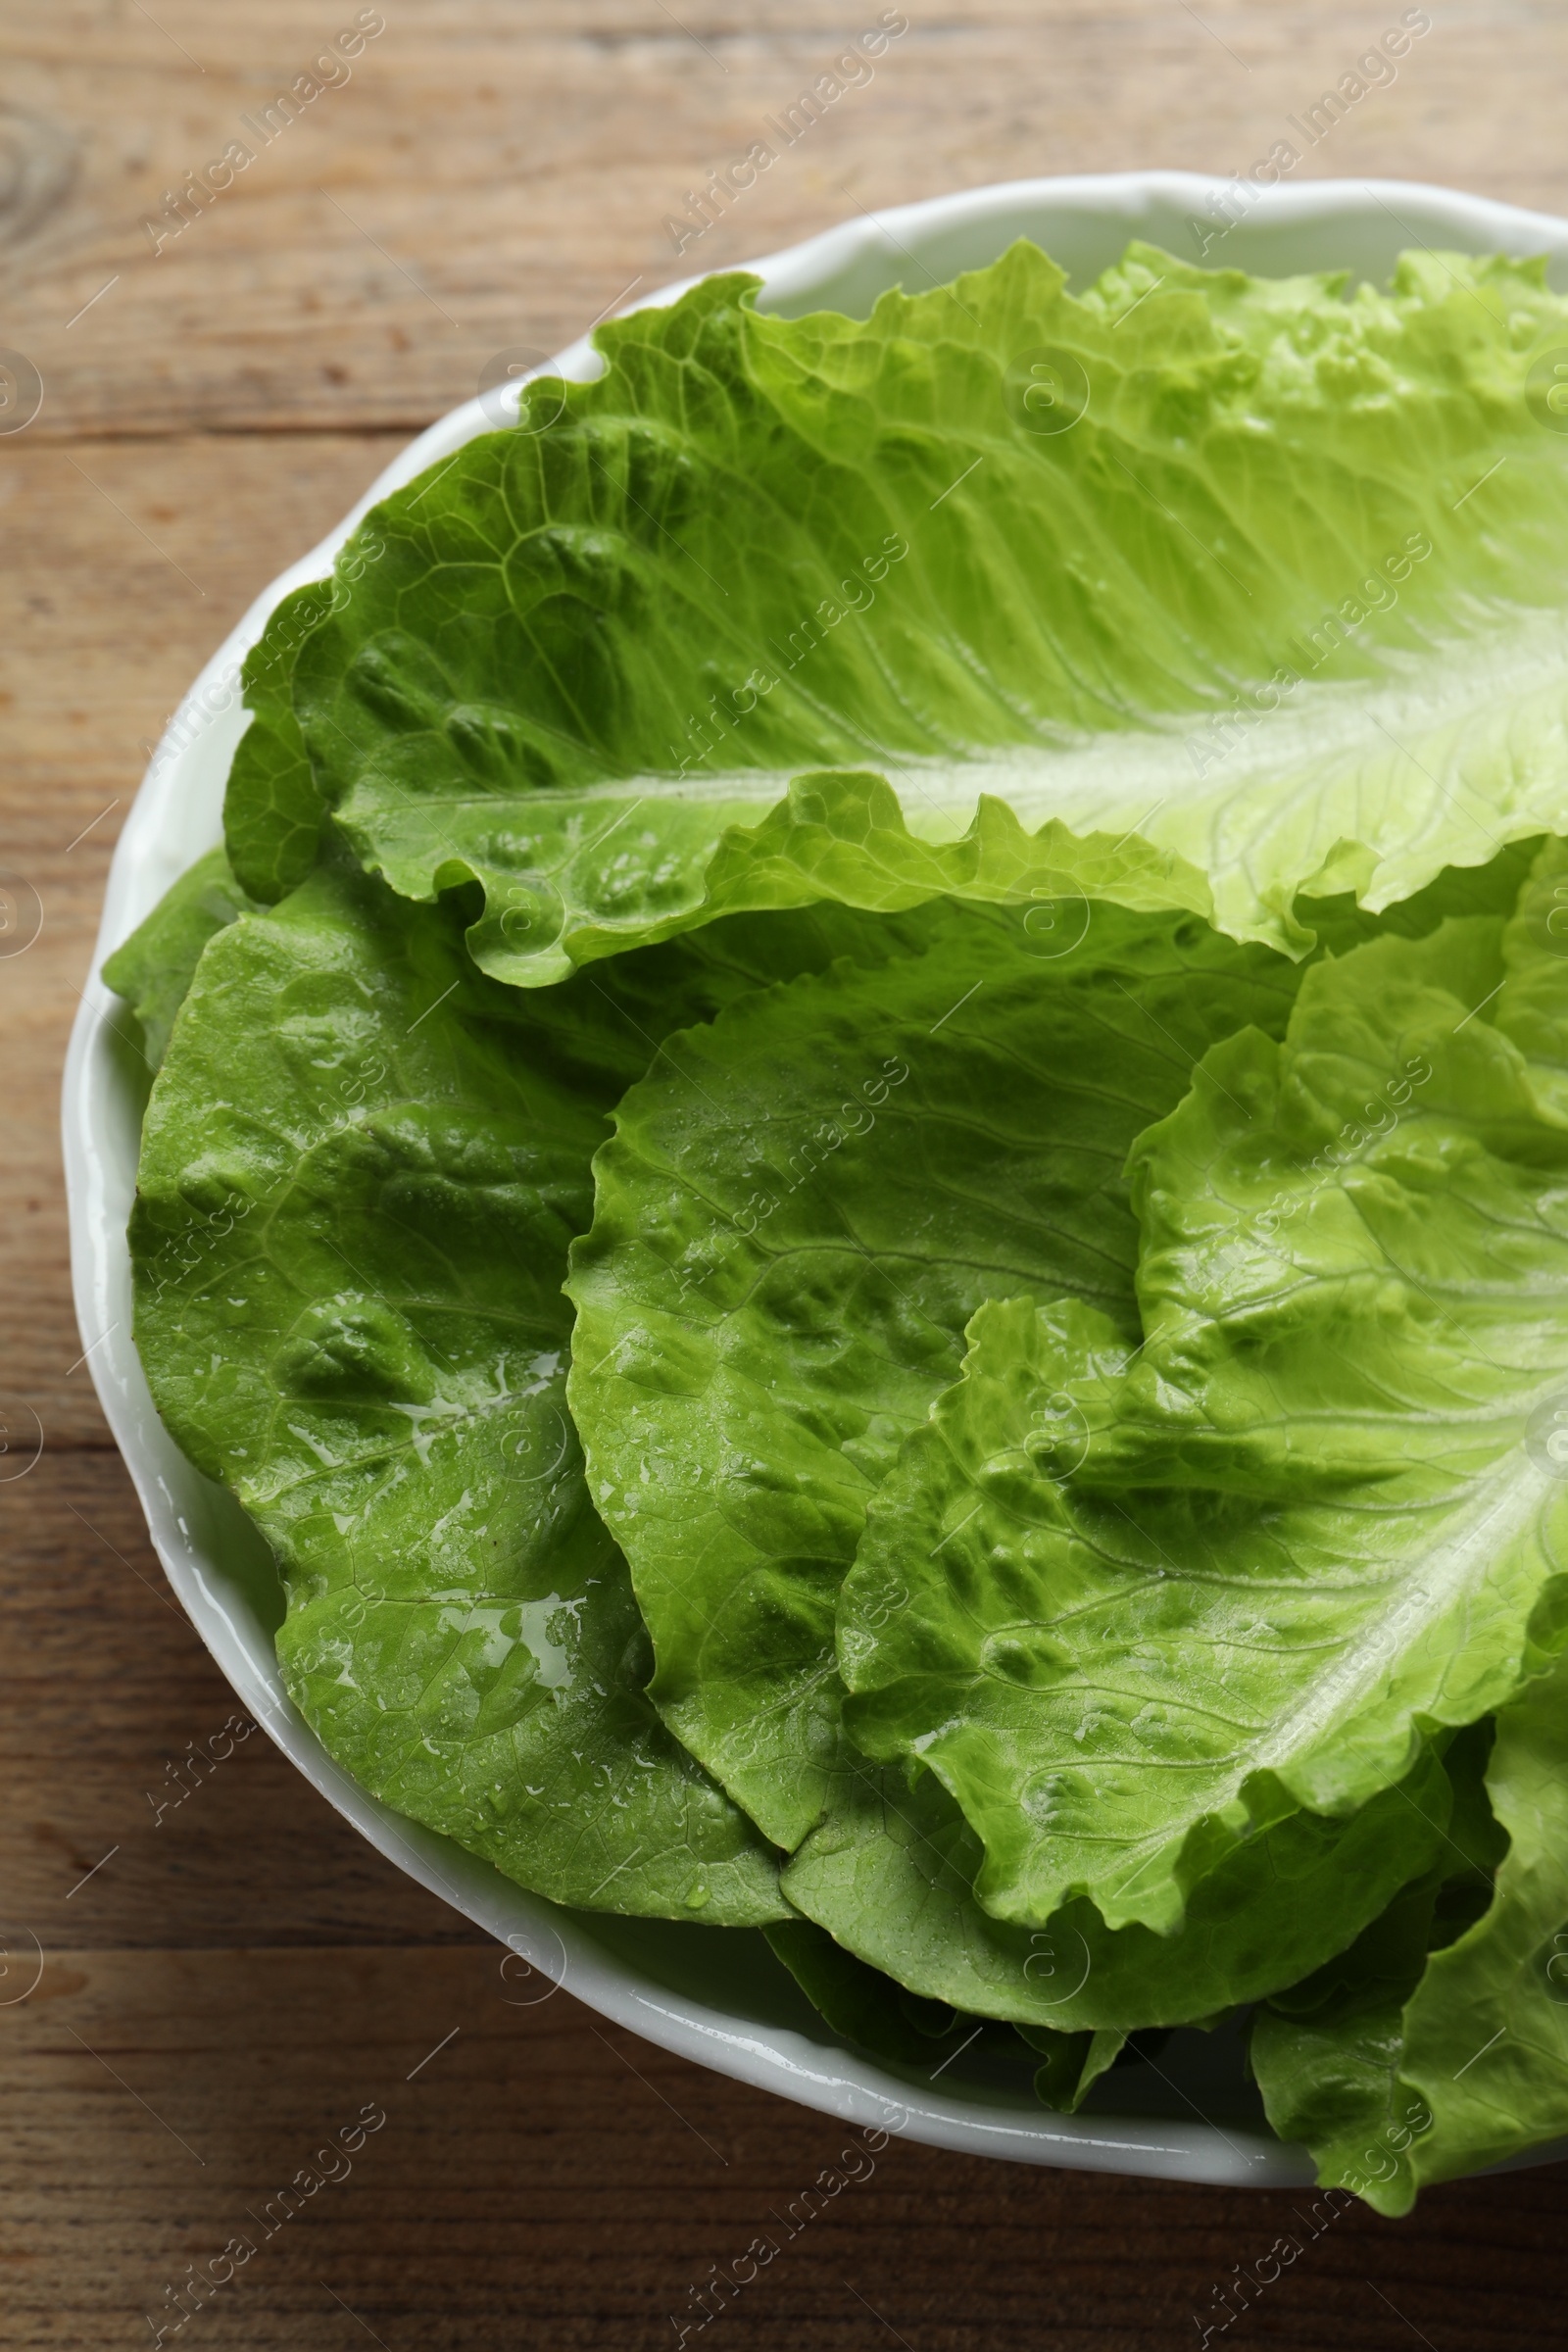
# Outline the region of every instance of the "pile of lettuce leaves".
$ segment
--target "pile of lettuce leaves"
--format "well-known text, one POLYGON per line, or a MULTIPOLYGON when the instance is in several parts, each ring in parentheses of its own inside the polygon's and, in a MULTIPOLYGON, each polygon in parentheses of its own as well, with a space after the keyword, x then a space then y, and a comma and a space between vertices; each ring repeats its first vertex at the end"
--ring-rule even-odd
POLYGON ((154 1066, 131 1232, 140 1357, 169 1429, 267 1538, 288 1595, 277 1659, 292 1699, 334 1756, 376 1795, 563 1905, 764 1933, 837 2032, 906 2068, 987 2020, 1063 2110, 1164 2029, 1240 2018, 1272 2126, 1388 2214, 1435 2182, 1568 2134, 1568 314, 1536 263, 1414 252, 1389 286, 1198 270, 1140 244, 1084 294, 1024 242, 987 269, 850 318, 766 316, 740 274, 600 328, 597 381, 525 386, 515 425, 483 434, 373 510, 324 579, 284 600, 249 660, 224 837, 107 964, 154 1066))

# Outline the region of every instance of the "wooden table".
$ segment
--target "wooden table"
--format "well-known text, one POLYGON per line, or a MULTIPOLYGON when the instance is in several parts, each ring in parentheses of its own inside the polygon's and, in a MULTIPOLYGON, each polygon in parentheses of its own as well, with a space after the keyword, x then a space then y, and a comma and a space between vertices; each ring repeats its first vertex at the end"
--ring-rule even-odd
MULTIPOLYGON (((1251 161, 1400 14, 1399 5, 1234 6, 1222 0, 910 0, 911 24, 875 71, 678 263, 665 218, 880 12, 794 0, 385 0, 385 29, 175 237, 142 226, 356 16, 352 0, 62 0, 0 24, 0 337, 39 371, 42 412, 0 443, 3 863, 42 932, 0 965, 6 1413, 45 1432, 37 1466, 1 1486, 4 1593, 3 2104, 0 2343, 100 2351, 153 2341, 302 2352, 673 2346, 696 2285, 742 2251, 839 2150, 830 2121, 719 2081, 612 2032, 567 1996, 514 2007, 493 1945, 374 1857, 258 1737, 161 1818, 175 1762, 224 1725, 232 1698, 166 1591, 94 1399, 71 1309, 56 1127, 57 1078, 114 841, 165 714, 248 600, 336 518, 409 433, 472 391, 484 361, 508 345, 559 348, 636 286, 774 248, 866 206, 1011 176, 1152 165, 1230 170, 1251 161), (367 2105, 386 2118, 353 2162, 176 2333, 171 2291, 367 2105)), ((1217 2285, 1293 2225, 1293 2199, 1023 2170, 897 2143, 707 2331, 704 2342, 794 2352, 1197 2345, 1217 2285)), ((1445 2189, 1401 2226, 1347 2214, 1220 2340, 1397 2352, 1560 2346, 1568 2262, 1560 2167, 1445 2189)), ((1568 23, 1546 0, 1450 8, 1434 0, 1435 26, 1304 162, 1300 172, 1446 180, 1553 212, 1568 210, 1561 106, 1568 23)))

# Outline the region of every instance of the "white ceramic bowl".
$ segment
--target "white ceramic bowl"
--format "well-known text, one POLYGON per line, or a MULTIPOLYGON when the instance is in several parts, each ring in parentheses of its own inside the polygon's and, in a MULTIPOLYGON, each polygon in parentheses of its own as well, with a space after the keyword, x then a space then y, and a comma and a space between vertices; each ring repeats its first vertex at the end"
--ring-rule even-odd
MULTIPOLYGON (((125 1226, 134 1187, 140 1105, 97 969, 188 864, 220 839, 222 786, 243 722, 238 666, 285 592, 328 572, 335 552, 368 507, 497 421, 493 395, 468 402, 415 440, 326 539, 265 591, 196 680, 151 764, 113 858, 97 951, 66 1062, 63 1111, 74 1296, 88 1363, 172 1587, 238 1696, 306 1777, 386 1857, 512 1948, 500 1961, 503 1996, 521 2004, 547 1998, 562 1983, 591 2008, 662 2047, 852 2123, 895 2129, 931 2144, 1029 2162, 1225 2183, 1294 2184, 1312 2178, 1304 2153, 1274 2141, 1243 2078, 1237 2036, 1177 2034, 1158 2060, 1106 2077, 1092 2116, 1056 2118, 1034 2102, 1024 2072, 1002 2076, 960 2059, 932 2083, 905 2079, 844 2046, 814 2017, 757 1936, 569 1913, 525 1892, 454 1844, 394 1813, 356 1785, 328 1756, 280 1690, 270 1628, 279 1614, 270 1557, 234 1502, 187 1464, 159 1421, 131 1341, 131 1291, 125 1226)), ((1415 245, 1553 256, 1555 282, 1568 282, 1568 223, 1421 184, 1322 181, 1225 198, 1225 183, 1174 172, 1019 181, 862 217, 758 265, 764 306, 792 315, 828 307, 863 316, 881 290, 902 280, 913 291, 997 258, 1017 235, 1034 237, 1083 284, 1139 235, 1185 257, 1275 273, 1338 267, 1382 281, 1401 249, 1415 245), (1203 254, 1200 235, 1235 216, 1235 224, 1203 254)), ((568 378, 592 377, 599 366, 585 339, 551 364, 568 378)))

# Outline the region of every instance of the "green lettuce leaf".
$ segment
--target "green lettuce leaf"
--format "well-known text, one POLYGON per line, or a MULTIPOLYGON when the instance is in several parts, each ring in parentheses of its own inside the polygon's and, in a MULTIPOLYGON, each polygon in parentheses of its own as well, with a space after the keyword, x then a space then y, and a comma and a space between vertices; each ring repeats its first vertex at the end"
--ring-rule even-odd
POLYGON ((1282 2139, 1307 2145, 1317 2165, 1320 2185, 1354 2189, 1382 2213, 1408 2212, 1416 2196, 1411 2152, 1417 2133, 1431 2127, 1431 2110, 1400 2077, 1403 2009, 1424 1969, 1433 1929, 1439 1874, 1413 1885, 1350 1946, 1340 1964, 1307 1979, 1302 1995, 1323 1991, 1315 2005, 1258 2010, 1249 2053, 1270 2124, 1282 2139))
POLYGON ((623 1561, 588 1499, 564 1387, 571 1313, 561 1292, 567 1241, 589 1216, 592 1157, 610 1103, 647 1064, 662 1025, 714 1009, 771 973, 901 945, 899 927, 804 916, 704 934, 700 947, 653 950, 562 989, 524 998, 474 970, 453 910, 411 908, 369 881, 321 869, 272 914, 240 920, 209 940, 149 1107, 133 1228, 137 1338, 159 1408, 197 1466, 230 1486, 272 1543, 289 1592, 278 1655, 291 1693, 331 1751, 381 1797, 480 1852, 526 1885, 569 1903, 746 1924, 783 1915, 773 1858, 745 1818, 672 1740, 643 1694, 652 1660, 623 1561))
POLYGON ((598 1155, 593 1231, 574 1248, 569 1289, 578 1310, 569 1386, 597 1506, 626 1551, 659 1664, 652 1692, 666 1722, 778 1844, 793 1848, 822 1814, 836 1768, 840 1689, 833 1645, 836 1599, 876 1488, 961 1362, 963 1327, 981 1300, 1032 1284, 1088 1298, 1131 1340, 1138 1234, 1121 1167, 1136 1136, 1182 1098, 1207 1046, 1250 1018, 1282 1029, 1299 971, 1264 948, 1233 945, 1194 918, 1148 918, 1084 905, 1082 936, 1041 933, 975 911, 956 915, 926 953, 868 971, 845 967, 739 1002, 710 1029, 685 1032, 617 1110, 615 1139, 598 1155))
POLYGON ((518 427, 482 437, 378 507, 341 556, 335 585, 300 642, 298 602, 280 612, 256 660, 271 666, 228 796, 234 870, 258 893, 293 879, 323 809, 365 863, 414 899, 473 879, 484 896, 470 944, 485 969, 525 984, 723 911, 836 895, 860 906, 905 906, 936 890, 1021 903, 1083 887, 1139 906, 1209 907, 1226 930, 1300 948, 1296 893, 1352 890, 1373 908, 1411 894, 1446 863, 1483 864, 1507 841, 1567 826, 1568 445, 1545 407, 1535 360, 1564 340, 1568 314, 1536 262, 1406 255, 1388 294, 1324 276, 1272 281, 1196 270, 1141 245, 1082 298, 1025 243, 949 288, 882 297, 868 321, 758 314, 754 280, 728 275, 597 330, 607 371, 592 385, 530 387, 518 427))
POLYGON ((1483 1916, 1432 1956, 1404 2015, 1400 2076, 1424 2099, 1434 2121, 1413 2149, 1416 2181, 1427 2185, 1568 2135, 1568 1673, 1559 1665, 1499 1711, 1486 1779, 1493 1813, 1509 1843, 1496 1868, 1494 1897, 1483 1916))
POLYGON ((1452 1799, 1442 1764, 1426 1750, 1404 1780, 1342 1822, 1298 1811, 1242 1840, 1194 1887, 1181 1929, 1165 1936, 1137 1924, 1109 1931, 1093 1903, 1078 1897, 1035 1929, 993 1917, 973 1896, 984 1849, 952 1797, 933 1773, 913 1779, 844 1756, 830 1813, 786 1864, 781 1885, 789 1900, 858 1957, 922 1995, 979 2014, 1068 2034, 1197 2024, 1298 1981, 1339 1952, 1386 1909, 1408 1880, 1430 1870, 1441 1848, 1452 1799))
POLYGON ((1399 2077, 1404 2006, 1419 1983, 1430 1952, 1451 1942, 1485 1911, 1494 1896, 1494 1875, 1507 1842, 1488 1804, 1485 1772, 1494 1738, 1490 1718, 1456 1736, 1444 1758, 1454 1800, 1441 1848, 1425 1871, 1345 1951, 1290 1988, 1276 1991, 1254 2017, 1250 2055, 1269 2118, 1281 2136, 1312 2148, 1323 2185, 1352 2187, 1386 2212, 1406 2212, 1416 2193, 1410 2152, 1418 2132, 1431 2130, 1431 2111, 1399 2077))
POLYGON ((1381 939, 1307 970, 1283 1044, 1246 1029, 1207 1054, 1183 1104, 1140 1140, 1131 1169, 1141 1228, 1139 1343, 1083 1300, 993 1302, 974 1318, 963 1380, 944 1397, 876 1499, 839 1616, 852 1736, 874 1758, 916 1757, 952 1789, 987 1849, 976 1892, 1000 1918, 1041 1923, 1072 1896, 1089 1895, 1108 1922, 1169 1929, 1229 1843, 1298 1806, 1346 1814, 1405 1774, 1426 1731, 1477 1720, 1551 1660, 1568 1635, 1565 1488, 1549 1438, 1568 1381, 1568 963, 1552 925, 1568 888, 1568 853, 1544 851, 1512 919, 1453 918, 1425 940, 1381 939))
POLYGON ((927 2001, 909 1992, 894 1979, 866 1966, 808 1919, 797 1916, 769 1926, 764 1932, 769 1945, 833 2031, 892 2064, 928 2074, 950 2051, 952 2038, 959 2027, 971 2033, 979 2019, 960 2017, 949 2003, 927 2001))
POLYGON ((1035 2070, 1034 2087, 1041 2102, 1058 2112, 1075 2113, 1100 2077, 1122 2059, 1129 2037, 1117 2030, 1064 2034, 1048 2028, 1023 2027, 1018 2030, 1044 2062, 1035 2070))
MULTIPOLYGON (((764 1930, 768 1943, 833 2031, 896 2068, 934 2082, 978 2039, 987 2021, 907 1992, 897 1980, 863 1963, 806 1918, 795 1918, 764 1930)), ((1035 2069, 1035 2087, 1043 2102, 1061 2112, 1075 2112, 1099 2077, 1115 2063, 1128 2038, 1119 2031, 1063 2033, 1040 2024, 1016 2029, 1042 2064, 1035 2069)), ((990 2048, 1006 2047, 1006 2036, 986 2035, 990 2048)))
MULTIPOLYGON (((1137 1229, 1121 1163, 1149 1118, 1181 1098, 1207 1038, 1261 1015, 1282 1031, 1300 972, 1264 949, 1236 947, 1196 922, 1134 917, 1098 906, 1083 938, 1047 961, 1028 932, 960 915, 921 955, 869 973, 843 969, 738 1003, 707 1031, 688 1032, 618 1110, 616 1139, 598 1155, 595 1227, 574 1249, 570 1288, 579 1307, 569 1387, 598 1502, 627 1550, 660 1663, 652 1691, 665 1719, 780 1845, 799 1846, 784 1891, 848 1950, 925 1994, 975 2012, 1052 2027, 1064 1989, 1029 1931, 992 1921, 972 1898, 980 1847, 943 1791, 872 1772, 842 1738, 833 1644, 834 1600, 876 1487, 960 1360, 960 1328, 973 1300, 1029 1265, 1053 1284, 1072 1283, 1134 1333, 1137 1229)), ((1070 1906, 1049 1925, 1094 1964, 1065 2020, 1071 2032, 1188 2022, 1286 1983, 1351 1938, 1420 1866, 1444 1807, 1422 1782, 1344 1825, 1302 1815, 1259 1834, 1213 1878, 1186 1936, 1169 1941, 1139 1927, 1109 1937, 1090 1904, 1070 1906)))
POLYGON ((148 916, 104 963, 102 976, 107 986, 127 1000, 140 1024, 145 1058, 151 1071, 157 1071, 167 1051, 174 1020, 209 939, 256 906, 234 879, 222 848, 208 853, 179 877, 148 916))
POLYGON ((1451 1823, 1443 1883, 1412 1886, 1375 1935, 1362 1937, 1336 1967, 1259 2014, 1252 2036, 1252 2061, 1271 2122, 1282 2136, 1307 2142, 1325 2184, 1348 2186, 1385 2214, 1407 2213, 1421 2188, 1568 2136, 1568 1671, 1561 1663, 1499 1710, 1485 1781, 1491 1808, 1468 1827, 1451 1823))
POLYGON ((263 637, 246 658, 242 673, 244 702, 253 718, 236 749, 225 790, 224 816, 225 846, 234 871, 253 900, 273 904, 306 879, 318 858, 325 810, 292 701, 293 673, 301 644, 332 610, 341 586, 335 582, 310 582, 284 599, 271 614, 263 637))

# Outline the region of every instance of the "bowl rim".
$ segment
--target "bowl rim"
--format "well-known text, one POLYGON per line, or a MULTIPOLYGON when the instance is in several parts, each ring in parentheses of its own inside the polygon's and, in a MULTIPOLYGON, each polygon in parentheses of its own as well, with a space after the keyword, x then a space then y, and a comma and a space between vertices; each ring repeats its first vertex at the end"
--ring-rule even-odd
MULTIPOLYGON (((73 1026, 62 1082, 62 1124, 74 1298, 88 1369, 174 1593, 238 1697, 311 1785, 387 1859, 508 1947, 500 1963, 513 2006, 546 2000, 564 1982, 587 2007, 662 2048, 865 2130, 897 2132, 937 2147, 1039 2164, 1219 2184, 1301 2185, 1314 2178, 1306 2153, 1251 2130, 1103 2114, 1064 2117, 910 2082, 832 2036, 816 2037, 680 1992, 597 1941, 582 1918, 519 1888, 479 1859, 374 1799, 330 1758, 282 1691, 266 1625, 221 1557, 236 1508, 185 1461, 159 1420, 130 1337, 129 1259, 125 1234, 141 1117, 123 1079, 113 997, 100 979, 102 963, 191 861, 220 839, 221 786, 242 728, 238 667, 282 596, 326 572, 338 548, 373 504, 496 422, 494 394, 467 400, 411 440, 329 532, 260 593, 197 675, 155 750, 113 855, 92 960, 73 1026)), ((1014 180, 864 214, 751 264, 765 307, 826 307, 834 283, 879 263, 886 284, 904 275, 898 259, 963 238, 990 255, 1015 234, 1079 229, 1126 241, 1155 217, 1185 210, 1195 225, 1243 185, 1200 173, 1145 172, 1014 180)), ((1466 250, 1548 254, 1568 269, 1568 221, 1421 182, 1322 179, 1248 192, 1233 250, 1240 263, 1262 234, 1298 226, 1328 232, 1352 220, 1378 228, 1385 244, 1423 243, 1415 225, 1466 250), (1407 232, 1396 239, 1371 219, 1374 206, 1407 232)), ((548 370, 581 381, 601 367, 587 334, 551 360, 548 370)), ((710 271, 648 292, 615 315, 669 303, 710 271)))

